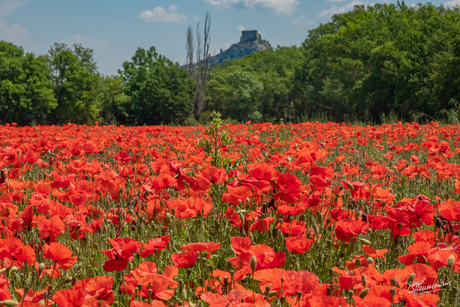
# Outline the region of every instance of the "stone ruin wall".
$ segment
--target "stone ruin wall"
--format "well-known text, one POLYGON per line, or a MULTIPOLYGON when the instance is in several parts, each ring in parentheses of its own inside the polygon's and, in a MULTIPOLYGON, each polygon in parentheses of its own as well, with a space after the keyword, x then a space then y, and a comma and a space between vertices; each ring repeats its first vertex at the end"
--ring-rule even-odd
POLYGON ((261 37, 260 32, 259 34, 257 30, 247 30, 243 31, 242 30, 242 35, 240 39, 240 43, 248 42, 257 40, 261 40, 261 37))

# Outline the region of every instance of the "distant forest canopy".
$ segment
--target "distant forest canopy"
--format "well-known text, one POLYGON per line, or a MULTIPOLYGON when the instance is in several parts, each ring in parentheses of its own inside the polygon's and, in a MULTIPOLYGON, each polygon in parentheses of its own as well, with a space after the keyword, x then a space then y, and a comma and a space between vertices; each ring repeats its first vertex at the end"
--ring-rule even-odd
POLYGON ((300 47, 280 47, 255 53, 238 60, 230 60, 212 68, 204 88, 205 104, 203 111, 197 121, 194 103, 197 87, 193 70, 187 71, 156 52, 154 46, 147 50, 138 48, 130 61, 124 62, 117 76, 105 76, 99 73, 91 49, 78 45, 55 44, 46 55, 36 56, 11 43, 0 41, 0 123, 16 122, 21 125, 77 123, 82 124, 93 124, 98 121, 102 124, 145 125, 186 125, 205 124, 209 121, 212 110, 219 111, 227 122, 240 123, 250 120, 254 122, 295 123, 311 120, 380 123, 394 120, 419 121, 442 120, 456 125, 460 117, 460 9, 421 3, 413 8, 399 1, 397 4, 376 4, 372 6, 355 6, 351 12, 334 15, 331 21, 309 31, 300 47))

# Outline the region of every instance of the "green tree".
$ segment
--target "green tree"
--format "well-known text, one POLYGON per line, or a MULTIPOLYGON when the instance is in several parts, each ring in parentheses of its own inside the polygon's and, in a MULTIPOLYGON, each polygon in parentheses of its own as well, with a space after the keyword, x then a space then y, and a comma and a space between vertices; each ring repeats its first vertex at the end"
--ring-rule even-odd
POLYGON ((148 125, 171 124, 180 124, 184 123, 185 119, 190 116, 193 108, 189 101, 193 100, 196 85, 189 77, 187 72, 179 67, 177 63, 175 64, 165 57, 157 53, 155 47, 150 47, 149 51, 139 47, 131 61, 123 62, 123 70, 120 72, 126 85, 126 93, 129 97, 129 102, 127 105, 127 112, 129 115, 127 123, 135 125, 147 124, 148 125))
POLYGON ((16 122, 22 125, 28 125, 32 123, 47 123, 49 114, 57 105, 53 93, 52 84, 49 78, 49 70, 43 57, 36 57, 30 53, 25 54, 23 49, 5 41, 0 41, 0 121, 5 123, 8 122, 16 122))
POLYGON ((295 102, 292 93, 292 82, 296 68, 303 62, 303 54, 299 47, 279 47, 275 49, 257 52, 235 61, 226 61, 212 71, 207 91, 207 110, 219 110, 226 117, 237 119, 244 118, 248 114, 241 114, 242 109, 235 108, 237 96, 241 94, 241 105, 250 111, 243 111, 260 115, 259 120, 279 122, 281 118, 287 121, 295 118, 295 102), (258 85, 262 86, 263 91, 258 90, 258 85), (244 98, 250 93, 251 99, 244 98), (233 100, 228 99, 228 95, 232 96, 233 100), (235 77, 231 80, 227 75, 235 77), (243 82, 238 86, 237 81, 243 82), (249 80, 249 84, 243 84, 249 80))
POLYGON ((98 72, 96 63, 93 59, 93 49, 85 48, 78 44, 73 45, 73 49, 69 48, 66 44, 56 44, 51 47, 47 56, 48 60, 48 64, 51 70, 54 90, 58 104, 53 113, 53 118, 54 122, 60 124, 67 123, 92 124, 96 122, 100 111, 99 92, 99 84, 101 77, 98 72))
POLYGON ((237 120, 240 122, 246 119, 249 119, 258 113, 259 113, 260 104, 261 100, 259 98, 263 90, 263 86, 251 73, 237 69, 231 72, 225 71, 225 74, 216 75, 212 80, 208 81, 209 97, 210 108, 220 111, 225 117, 237 120))
POLYGON ((100 113, 101 117, 99 120, 105 123, 110 124, 120 123, 121 122, 126 123, 129 115, 128 115, 127 111, 129 99, 125 92, 125 87, 123 80, 120 76, 104 76, 100 78, 99 86, 99 90, 100 96, 99 98, 101 111, 100 113))
POLYGON ((305 110, 313 110, 328 113, 333 120, 341 120, 355 117, 368 120, 378 120, 380 114, 395 111, 406 120, 414 120, 426 115, 431 117, 438 116, 442 110, 452 108, 452 101, 459 101, 459 87, 460 81, 458 70, 460 26, 459 8, 450 9, 429 4, 420 4, 415 7, 408 7, 403 1, 396 4, 377 4, 373 6, 355 6, 353 11, 333 16, 331 21, 311 30, 303 43, 304 51, 304 61, 297 71, 294 83, 296 93, 306 104, 305 110))

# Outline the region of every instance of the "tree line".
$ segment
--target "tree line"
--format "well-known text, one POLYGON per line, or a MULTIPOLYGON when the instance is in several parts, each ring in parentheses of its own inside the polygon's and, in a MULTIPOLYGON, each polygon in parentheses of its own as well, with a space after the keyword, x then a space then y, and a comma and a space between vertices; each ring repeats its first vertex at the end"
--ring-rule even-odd
POLYGON ((237 123, 248 121, 297 122, 320 118, 335 121, 360 120, 370 122, 379 122, 386 119, 385 115, 392 114, 402 120, 419 121, 444 118, 456 124, 460 113, 460 9, 424 4, 408 7, 403 1, 396 4, 376 4, 372 6, 355 6, 351 12, 334 15, 329 22, 310 30, 300 46, 282 47, 255 53, 238 60, 230 60, 214 67, 209 67, 210 17, 207 13, 204 28, 204 45, 198 25, 195 41, 189 26, 186 46, 187 64, 184 69, 158 53, 153 46, 147 50, 138 48, 130 61, 125 61, 115 77, 99 74, 92 50, 79 45, 54 44, 46 55, 36 56, 11 43, 0 41, 0 123, 15 122, 21 125, 78 123, 93 124, 98 121, 104 124, 145 125, 190 125, 209 122, 212 110, 219 111, 228 122, 237 123), (193 56, 195 51, 197 60, 194 65, 193 56))

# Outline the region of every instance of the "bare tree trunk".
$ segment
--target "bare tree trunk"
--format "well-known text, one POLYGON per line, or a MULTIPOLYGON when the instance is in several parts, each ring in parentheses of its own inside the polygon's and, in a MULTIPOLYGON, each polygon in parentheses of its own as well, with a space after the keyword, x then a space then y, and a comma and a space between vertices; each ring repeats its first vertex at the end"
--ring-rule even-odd
POLYGON ((205 85, 207 81, 211 69, 210 60, 211 56, 210 51, 210 38, 211 40, 210 31, 211 21, 209 12, 206 13, 204 28, 203 39, 203 47, 202 44, 202 38, 199 27, 199 23, 197 26, 197 42, 196 49, 197 71, 196 81, 197 83, 197 88, 195 97, 194 108, 195 117, 198 121, 203 111, 205 106, 205 85))
POLYGON ((194 56, 194 40, 192 28, 193 27, 189 26, 186 33, 187 40, 186 45, 186 68, 189 74, 189 77, 192 77, 193 62, 194 56))

